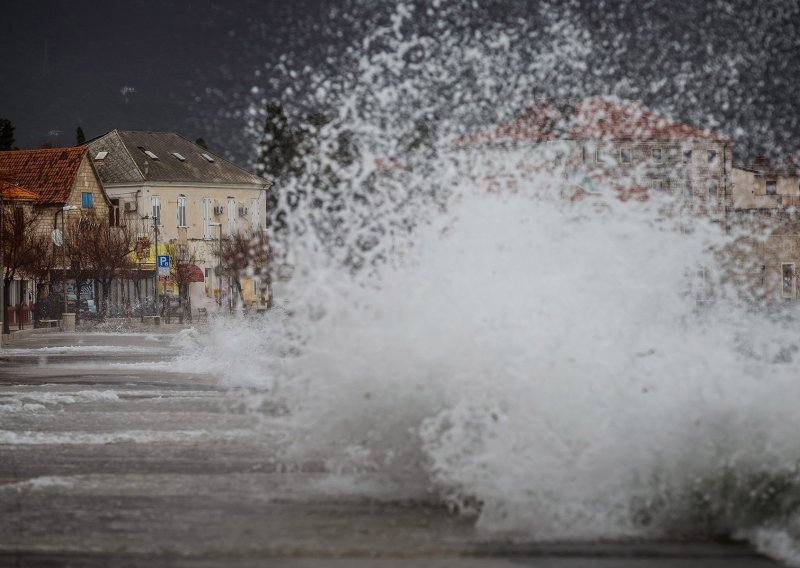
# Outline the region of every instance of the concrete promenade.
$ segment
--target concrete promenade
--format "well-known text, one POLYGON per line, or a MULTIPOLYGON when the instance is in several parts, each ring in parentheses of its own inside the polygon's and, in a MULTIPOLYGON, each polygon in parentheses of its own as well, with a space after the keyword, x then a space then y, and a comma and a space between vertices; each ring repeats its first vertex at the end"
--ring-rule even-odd
POLYGON ((741 545, 702 542, 678 543, 533 544, 498 541, 477 533, 471 521, 430 503, 376 497, 367 501, 331 485, 320 462, 282 462, 275 454, 292 434, 270 424, 280 412, 263 392, 221 389, 209 375, 174 372, 170 334, 155 331, 129 334, 47 333, 20 338, 0 349, 0 567, 56 566, 241 567, 368 566, 626 568, 687 567, 725 568, 764 567, 775 565, 741 545))

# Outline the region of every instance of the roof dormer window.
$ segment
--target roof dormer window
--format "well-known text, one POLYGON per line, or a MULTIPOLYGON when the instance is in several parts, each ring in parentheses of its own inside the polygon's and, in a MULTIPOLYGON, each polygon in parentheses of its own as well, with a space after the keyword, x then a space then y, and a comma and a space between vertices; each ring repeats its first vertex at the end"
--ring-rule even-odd
POLYGON ((201 155, 204 159, 210 163, 212 163, 215 161, 213 157, 206 153, 201 154, 201 155))
POLYGON ((177 152, 172 152, 172 155, 177 159, 182 162, 186 160, 186 158, 181 154, 177 152))
POLYGON ((158 156, 154 153, 152 151, 148 150, 141 146, 138 146, 139 151, 140 150, 146 155, 150 158, 155 161, 159 160, 158 156))

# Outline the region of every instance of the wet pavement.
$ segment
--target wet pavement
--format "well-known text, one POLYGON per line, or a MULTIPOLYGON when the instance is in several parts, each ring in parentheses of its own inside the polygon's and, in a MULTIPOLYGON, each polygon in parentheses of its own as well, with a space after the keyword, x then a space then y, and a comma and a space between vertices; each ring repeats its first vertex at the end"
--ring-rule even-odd
MULTIPOLYGON (((292 433, 270 421, 281 413, 263 392, 222 389, 210 375, 174 372, 172 334, 70 334, 36 334, 3 346, 0 352, 0 566, 235 566, 335 566, 596 567, 758 567, 775 565, 740 544, 674 543, 534 544, 493 540, 477 533, 470 519, 454 515, 441 507, 374 491, 375 498, 350 497, 341 480, 333 484, 321 463, 311 461, 292 463, 277 457, 292 433)), ((352 483, 370 483, 362 477, 352 483)))

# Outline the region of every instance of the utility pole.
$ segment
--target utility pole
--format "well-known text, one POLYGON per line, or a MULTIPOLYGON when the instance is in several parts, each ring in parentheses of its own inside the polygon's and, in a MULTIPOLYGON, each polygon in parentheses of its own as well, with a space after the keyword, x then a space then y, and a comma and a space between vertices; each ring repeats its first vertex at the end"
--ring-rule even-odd
POLYGON ((154 301, 156 309, 160 315, 159 305, 158 284, 159 286, 158 263, 158 232, 159 234, 158 226, 159 220, 157 216, 153 216, 154 228, 155 252, 154 254, 155 258, 154 271, 155 269, 154 286, 154 301))

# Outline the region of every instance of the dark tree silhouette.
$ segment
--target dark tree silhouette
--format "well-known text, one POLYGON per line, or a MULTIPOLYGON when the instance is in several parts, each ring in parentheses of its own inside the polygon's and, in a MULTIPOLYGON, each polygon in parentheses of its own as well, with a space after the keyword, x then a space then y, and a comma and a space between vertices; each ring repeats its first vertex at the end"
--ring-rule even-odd
POLYGON ((5 118, 0 118, 0 151, 5 151, 15 149, 14 144, 15 141, 14 136, 14 132, 15 128, 11 122, 11 121, 5 118))

